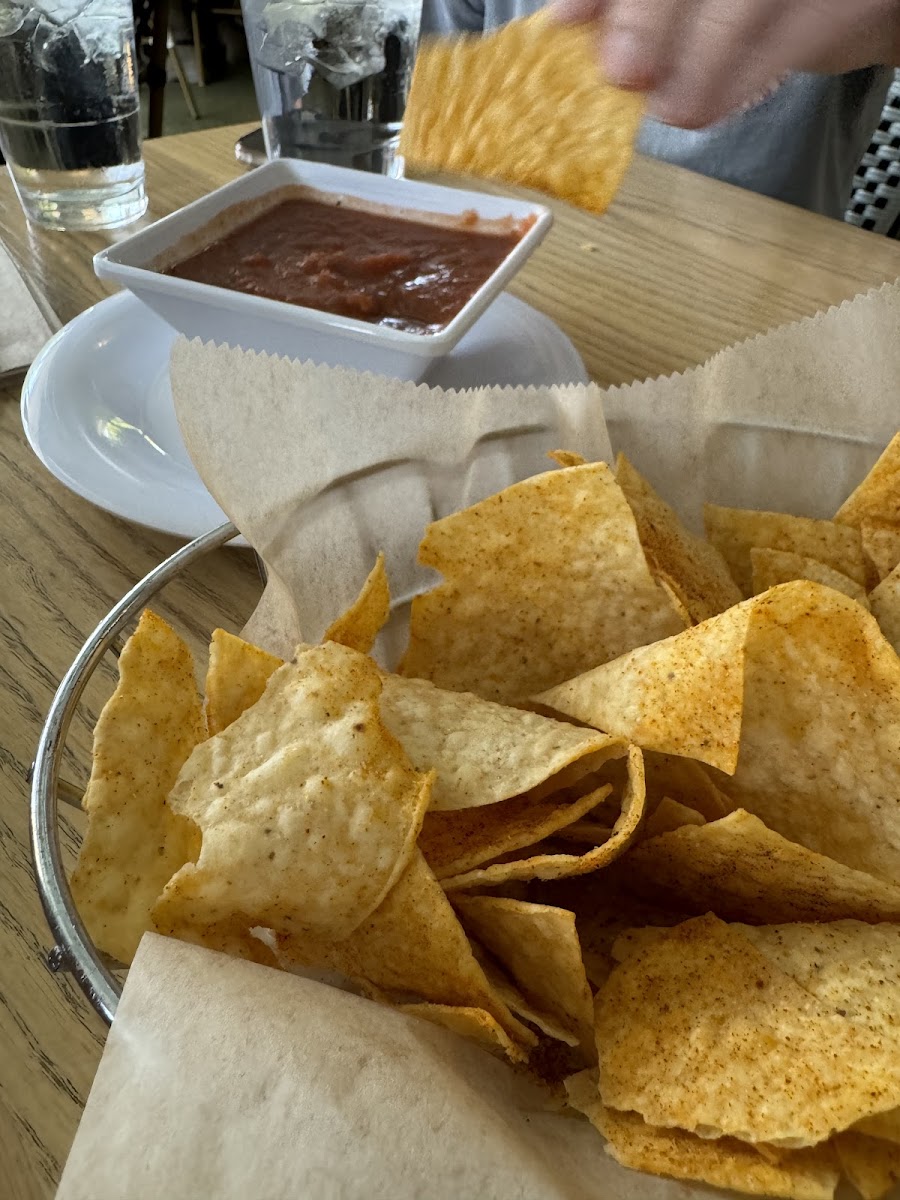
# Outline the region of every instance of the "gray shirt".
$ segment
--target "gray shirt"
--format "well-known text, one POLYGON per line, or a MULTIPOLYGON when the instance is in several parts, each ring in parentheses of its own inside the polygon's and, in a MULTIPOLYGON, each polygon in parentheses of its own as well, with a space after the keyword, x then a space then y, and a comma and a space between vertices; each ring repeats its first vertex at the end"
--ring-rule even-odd
MULTIPOLYGON (((885 67, 874 67, 838 76, 793 74, 761 104, 703 130, 691 131, 673 128, 649 118, 643 123, 637 147, 640 152, 832 217, 842 218, 850 197, 853 176, 879 122, 893 71, 885 67)), ((422 32, 484 31, 542 8, 542 0, 424 0, 422 32)))

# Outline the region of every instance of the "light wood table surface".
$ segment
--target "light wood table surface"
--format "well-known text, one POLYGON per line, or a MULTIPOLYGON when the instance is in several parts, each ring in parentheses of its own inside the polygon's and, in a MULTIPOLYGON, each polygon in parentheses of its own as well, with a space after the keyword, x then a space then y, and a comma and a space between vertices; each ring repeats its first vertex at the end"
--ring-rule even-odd
MULTIPOLYGON (((105 1029, 68 978, 51 975, 44 963, 50 940, 32 881, 28 835, 26 774, 53 690, 87 634, 129 587, 176 547, 176 541, 105 514, 68 492, 34 459, 20 429, 17 386, 0 387, 0 838, 0 1194, 16 1200, 50 1197, 54 1190, 101 1052, 105 1029)), ((556 226, 510 290, 550 315, 573 339, 598 383, 614 384, 686 368, 733 341, 823 308, 900 276, 900 245, 665 165, 638 160, 611 212, 602 221, 558 205, 556 226)), ((62 321, 68 321, 108 290, 93 277, 90 257, 105 242, 101 236, 51 234, 27 229, 4 171, 0 171, 0 237, 35 287, 43 292, 62 321)), ((152 216, 162 216, 241 172, 232 152, 239 129, 221 129, 159 140, 145 146, 152 216)), ((200 643, 214 621, 239 629, 260 591, 255 566, 244 552, 224 551, 211 555, 167 591, 162 609, 200 643)), ((73 783, 84 784, 92 723, 111 682, 110 665, 86 696, 69 739, 64 773, 73 783)), ((63 808, 63 841, 70 854, 79 823, 78 813, 63 808)))

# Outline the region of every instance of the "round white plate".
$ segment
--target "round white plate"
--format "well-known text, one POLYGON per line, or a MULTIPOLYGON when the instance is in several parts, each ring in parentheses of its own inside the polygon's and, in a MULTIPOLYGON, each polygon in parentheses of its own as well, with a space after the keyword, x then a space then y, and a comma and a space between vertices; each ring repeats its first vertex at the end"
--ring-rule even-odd
MULTIPOLYGON (((202 484, 187 455, 176 423, 168 377, 168 360, 176 332, 127 291, 101 301, 74 319, 45 346, 30 368, 22 392, 22 420, 30 446, 52 474, 75 493, 115 515, 167 533, 193 538, 228 519, 202 484)), ((450 389, 489 385, 543 385, 588 382, 584 365, 568 338, 547 317, 507 294, 501 295, 447 357, 434 365, 427 382, 450 389)))

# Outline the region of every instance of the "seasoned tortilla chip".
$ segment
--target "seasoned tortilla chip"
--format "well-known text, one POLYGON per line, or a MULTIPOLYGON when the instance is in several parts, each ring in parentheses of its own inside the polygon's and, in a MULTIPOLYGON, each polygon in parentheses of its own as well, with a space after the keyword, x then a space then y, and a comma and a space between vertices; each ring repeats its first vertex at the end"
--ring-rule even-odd
POLYGON ((224 917, 210 916, 205 907, 201 881, 197 880, 198 901, 194 904, 192 893, 193 878, 185 878, 175 887, 167 887, 154 905, 152 911, 152 927, 155 932, 235 957, 270 966, 277 966, 277 957, 266 943, 252 934, 250 919, 238 910, 224 917))
POLYGON ((868 562, 871 566, 873 578, 871 582, 873 586, 887 577, 900 563, 900 526, 873 520, 861 522, 859 526, 864 553, 868 562))
POLYGON ((533 713, 485 701, 471 694, 443 690, 424 680, 385 675, 380 709, 385 725, 401 744, 416 769, 437 770, 431 805, 433 811, 447 811, 489 805, 526 793, 537 799, 575 782, 578 777, 597 770, 607 759, 624 754, 624 742, 605 735, 533 713))
POLYGON ((644 750, 644 764, 649 809, 666 797, 698 812, 708 821, 714 821, 732 811, 734 806, 722 790, 713 783, 707 770, 698 762, 690 758, 644 750))
MULTIPOLYGON (((431 800, 433 810, 444 811, 490 804, 526 793, 535 799, 570 785, 625 750, 621 740, 530 712, 499 705, 469 694, 444 691, 425 681, 384 674, 380 702, 381 718, 388 731, 399 741, 416 770, 436 770, 431 800)), ((217 703, 208 698, 211 713, 215 714, 217 733, 259 699, 270 676, 282 662, 233 636, 216 631, 210 669, 217 703)))
POLYGON ((613 790, 609 783, 577 797, 564 792, 536 800, 529 796, 515 798, 492 805, 447 812, 428 812, 419 839, 419 845, 436 876, 442 880, 526 847, 530 847, 593 810, 613 790))
POLYGON ((511 1039, 496 1020, 487 1012, 479 1008, 423 1003, 397 1004, 398 1011, 438 1025, 458 1035, 478 1042, 491 1051, 499 1051, 515 1062, 523 1061, 527 1056, 521 1047, 511 1039))
POLYGON ((710 910, 723 919, 770 925, 788 921, 834 921, 848 918, 865 922, 900 921, 900 884, 892 884, 846 866, 792 842, 770 830, 756 817, 742 810, 700 827, 685 827, 645 841, 631 850, 623 866, 623 884, 680 910, 700 915, 710 910))
POLYGON ((881 1200, 900 1180, 900 1146, 859 1133, 847 1132, 838 1135, 832 1140, 841 1169, 864 1200, 881 1200))
POLYGON ((644 107, 641 95, 613 87, 600 77, 591 25, 564 26, 541 12, 482 35, 424 39, 419 49, 399 147, 409 164, 419 168, 441 169, 491 178, 543 191, 600 214, 609 206, 630 163, 644 107))
POLYGON ((565 468, 585 465, 586 459, 581 455, 574 452, 563 450, 556 450, 548 453, 547 457, 556 462, 559 467, 565 468))
MULTIPOLYGON (((514 1015, 527 1022, 547 1037, 560 1042, 570 1047, 579 1047, 578 1037, 562 1024, 558 1018, 540 1009, 534 1002, 529 1000, 503 971, 495 960, 473 939, 469 939, 473 952, 491 986, 499 997, 504 1001, 514 1015)), ((596 1060, 594 1055, 590 1061, 596 1060)))
POLYGON ((744 595, 750 595, 752 590, 752 567, 750 554, 753 547, 787 551, 824 563, 862 585, 866 584, 866 570, 859 532, 831 521, 811 519, 787 514, 728 508, 708 504, 703 508, 708 539, 722 554, 734 578, 744 595))
POLYGON ((864 924, 850 919, 826 923, 795 923, 757 927, 746 925, 733 925, 767 958, 831 1010, 874 1033, 885 1037, 893 1026, 900 1032, 900 925, 888 923, 864 924))
POLYGON ((900 653, 900 567, 896 567, 870 594, 869 599, 871 609, 886 639, 893 647, 896 652, 900 653))
POLYGON ((314 647, 300 647, 294 660, 273 674, 262 698, 221 733, 197 747, 169 796, 172 809, 196 822, 202 830, 202 846, 198 863, 186 865, 167 888, 169 909, 177 892, 209 925, 239 912, 253 925, 284 932, 296 930, 337 938, 348 934, 379 906, 410 860, 429 799, 432 777, 416 772, 380 720, 381 674, 365 656, 332 642, 314 647))
POLYGON ((848 576, 817 560, 787 551, 753 547, 750 552, 752 575, 752 593, 758 594, 780 584, 796 580, 810 580, 835 589, 855 600, 865 608, 869 608, 865 586, 848 576))
POLYGON ((900 660, 885 641, 873 617, 848 598, 809 582, 784 585, 760 597, 751 623, 745 667, 745 707, 738 769, 726 786, 735 804, 757 815, 770 828, 808 848, 893 884, 900 878, 900 660))
POLYGON ((469 691, 497 701, 516 701, 629 650, 681 630, 684 625, 650 572, 626 498, 605 463, 597 463, 544 473, 513 486, 475 506, 429 525, 419 551, 419 562, 443 573, 443 583, 412 601, 410 642, 399 673, 424 678, 453 691, 469 691))
POLYGON ((864 1117, 895 1106, 900 1095, 900 1026, 874 1028, 856 1023, 805 989, 753 946, 744 933, 708 915, 638 942, 611 973, 596 1000, 596 1028, 600 1065, 600 1093, 606 1106, 639 1112, 649 1124, 678 1127, 705 1136, 725 1136, 795 1148, 817 1144, 864 1117))
POLYGON ((553 1016, 580 1044, 588 1062, 596 1061, 593 1028, 593 1003, 585 972, 573 913, 563 909, 494 896, 459 896, 453 899, 466 929, 493 954, 526 998, 540 1010, 553 1016))
POLYGON ((643 838, 648 839, 688 826, 701 826, 706 823, 704 817, 694 809, 686 806, 668 797, 663 797, 645 820, 641 833, 643 838))
POLYGON ((865 521, 876 521, 886 524, 900 525, 900 432, 891 441, 865 478, 839 509, 834 521, 858 527, 865 521))
POLYGON ((699 623, 740 602, 743 596, 731 576, 724 558, 714 546, 690 533, 684 526, 675 512, 654 490, 621 452, 617 458, 615 478, 625 495, 636 521, 640 540, 651 569, 656 577, 671 588, 688 613, 693 623, 699 623))
POLYGON ((576 821, 554 832, 552 836, 555 841, 567 841, 594 846, 602 844, 612 835, 612 826, 592 819, 585 819, 576 821))
POLYGON ((733 773, 726 784, 731 800, 789 839, 854 868, 893 884, 900 876, 900 661, 871 616, 842 594, 810 582, 800 581, 780 586, 668 641, 639 649, 537 697, 543 705, 652 749, 695 757, 733 773))
POLYGON ((344 941, 327 942, 296 933, 278 938, 281 963, 330 970, 370 985, 405 1002, 415 995, 435 1004, 482 1009, 495 1019, 515 1042, 525 1048, 536 1043, 535 1035, 516 1019, 490 984, 478 962, 457 917, 421 854, 416 850, 407 869, 376 911, 344 941))
POLYGON ((607 866, 620 856, 634 840, 639 830, 646 806, 646 795, 641 752, 633 746, 628 749, 628 778, 622 794, 621 809, 610 836, 605 842, 580 854, 573 854, 536 844, 529 847, 522 856, 511 861, 496 862, 444 878, 441 882, 447 891, 498 886, 512 881, 533 879, 550 880, 592 872, 607 866))
POLYGON ((147 610, 120 653, 118 686, 102 710, 95 727, 91 776, 82 803, 88 815, 87 830, 71 882, 73 897, 92 940, 102 951, 129 965, 143 933, 151 926, 151 906, 172 875, 200 852, 200 836, 195 824, 170 810, 165 800, 187 758, 207 733, 195 680, 193 659, 187 646, 161 618, 147 610))
POLYGON ((585 1115, 607 1140, 607 1152, 623 1166, 673 1178, 698 1181, 751 1194, 789 1198, 793 1200, 831 1200, 840 1174, 832 1156, 826 1148, 782 1152, 776 1162, 769 1161, 754 1147, 733 1138, 706 1140, 679 1129, 651 1127, 637 1113, 616 1111, 603 1105, 598 1092, 596 1072, 588 1070, 566 1080, 566 1089, 570 1106, 585 1115))
POLYGON ((210 737, 221 732, 262 696, 271 675, 282 664, 282 660, 221 629, 217 629, 212 633, 205 687, 207 720, 210 737))
POLYGON ((631 652, 537 695, 534 699, 543 706, 616 735, 623 736, 649 750, 695 758, 731 773, 736 766, 740 742, 744 689, 744 645, 754 606, 751 600, 678 635, 631 652))
POLYGON ((359 595, 346 612, 329 626, 323 637, 322 641, 334 641, 366 654, 371 651, 378 635, 388 620, 390 613, 390 590, 384 563, 384 553, 379 553, 374 566, 364 583, 359 595))
POLYGON ((866 1118, 858 1122, 853 1126, 854 1130, 867 1133, 872 1136, 895 1142, 900 1144, 900 1107, 866 1118))

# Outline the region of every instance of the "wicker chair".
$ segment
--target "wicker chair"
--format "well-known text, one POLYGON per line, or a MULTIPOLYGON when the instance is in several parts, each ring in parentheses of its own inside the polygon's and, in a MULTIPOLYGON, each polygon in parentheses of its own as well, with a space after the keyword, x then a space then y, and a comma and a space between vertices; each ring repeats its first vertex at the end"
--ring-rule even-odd
POLYGON ((900 236, 900 72, 896 72, 894 81, 889 89, 879 125, 856 173, 851 200, 844 219, 862 228, 895 238, 900 236))

